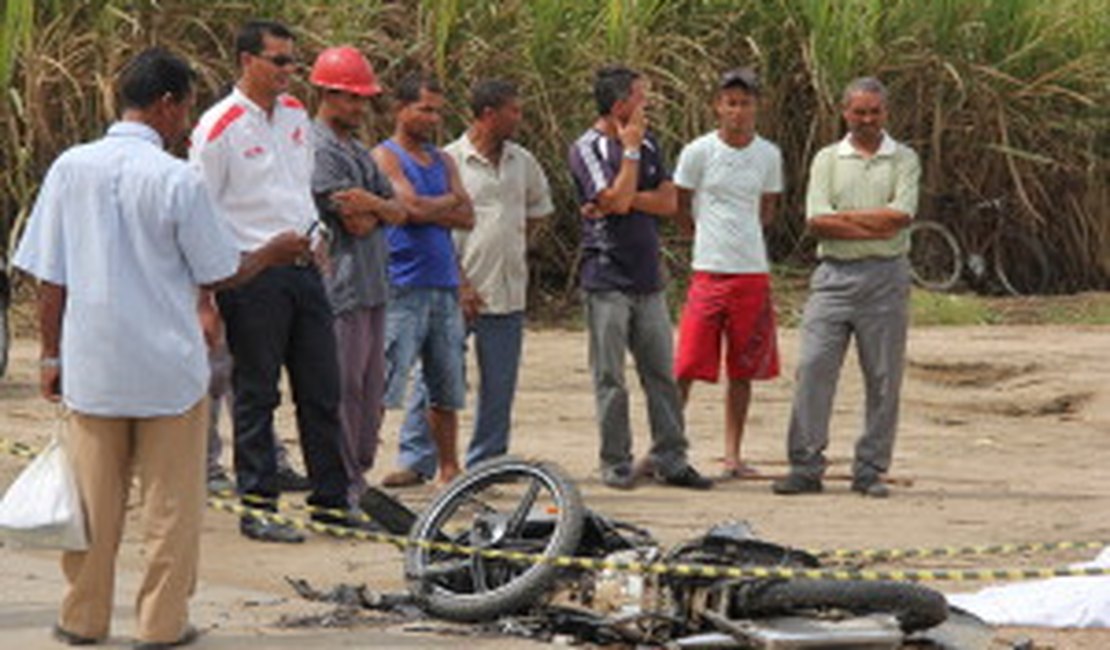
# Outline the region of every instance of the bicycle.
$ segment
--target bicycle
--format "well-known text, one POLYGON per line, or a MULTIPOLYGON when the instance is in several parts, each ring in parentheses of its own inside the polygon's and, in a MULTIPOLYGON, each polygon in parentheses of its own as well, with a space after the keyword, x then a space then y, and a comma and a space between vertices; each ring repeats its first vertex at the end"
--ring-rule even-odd
POLYGON ((940 197, 937 217, 914 220, 909 229, 911 244, 909 256, 912 279, 917 285, 930 290, 943 292, 953 290, 961 279, 966 279, 969 286, 980 293, 992 294, 1003 293, 1015 296, 1043 294, 1048 290, 1052 282, 1053 271, 1045 248, 1037 239, 1006 221, 1006 200, 1001 197, 974 202, 964 211, 953 197, 940 197), (961 212, 969 217, 964 220, 955 219, 961 212))

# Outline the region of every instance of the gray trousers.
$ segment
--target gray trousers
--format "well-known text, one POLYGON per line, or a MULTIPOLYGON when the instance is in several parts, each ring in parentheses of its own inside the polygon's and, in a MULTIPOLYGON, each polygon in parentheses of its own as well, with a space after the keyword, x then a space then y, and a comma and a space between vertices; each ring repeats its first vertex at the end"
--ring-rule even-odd
POLYGON ((820 264, 810 280, 810 293, 803 315, 801 347, 796 388, 788 434, 788 451, 793 473, 818 479, 825 470, 830 416, 838 379, 849 340, 854 337, 866 393, 865 413, 862 433, 856 444, 853 473, 857 480, 868 481, 889 470, 896 432, 906 344, 909 286, 908 265, 904 257, 845 262, 826 259, 820 264))
POLYGON ((341 392, 339 415, 342 426, 341 455, 350 480, 348 496, 354 506, 367 487, 365 475, 374 465, 379 444, 379 430, 382 418, 385 377, 385 356, 384 349, 386 308, 383 304, 373 307, 362 307, 350 310, 336 316, 334 325, 338 350, 341 392))
POLYGON ((651 457, 657 469, 664 475, 674 474, 686 466, 687 442, 680 394, 673 374, 673 344, 671 323, 663 293, 637 294, 609 291, 586 293, 585 303, 589 337, 589 357, 595 391, 597 415, 601 441, 600 460, 603 468, 631 464, 633 459, 628 393, 625 381, 625 350, 631 351, 646 398, 652 439, 651 457))
MULTIPOLYGON (((232 359, 225 339, 209 349, 208 355, 210 366, 210 378, 208 390, 209 400, 209 408, 206 470, 208 478, 213 478, 225 472, 221 463, 223 445, 219 430, 219 424, 222 407, 227 406, 227 413, 233 413, 233 393, 231 389, 232 359)), ((288 451, 285 445, 278 437, 275 430, 275 447, 278 468, 291 469, 288 451)))

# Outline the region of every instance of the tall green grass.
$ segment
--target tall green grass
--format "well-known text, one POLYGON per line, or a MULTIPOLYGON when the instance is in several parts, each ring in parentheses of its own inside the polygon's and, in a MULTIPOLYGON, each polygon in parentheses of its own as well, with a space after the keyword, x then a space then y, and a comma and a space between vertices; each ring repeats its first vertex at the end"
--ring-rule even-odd
MULTIPOLYGON (((785 211, 770 234, 775 259, 806 260, 812 244, 803 237, 801 209, 808 163, 816 149, 840 136, 839 93, 846 81, 861 74, 879 74, 891 86, 891 133, 918 149, 925 163, 923 211, 929 211, 931 195, 952 193, 978 197, 1009 196, 1017 207, 1006 227, 1029 229, 1053 247, 1063 289, 1104 286, 1110 250, 1110 118, 1110 19, 1103 0, 738 0, 315 0, 73 0, 7 0, 0 42, 0 78, 10 81, 0 103, 2 174, 0 234, 7 234, 31 200, 44 167, 64 147, 97 134, 114 113, 110 77, 121 61, 141 47, 159 42, 187 55, 202 73, 202 104, 236 76, 230 43, 237 25, 252 15, 279 18, 296 28, 306 60, 327 45, 349 41, 367 52, 387 87, 411 68, 431 69, 442 77, 452 103, 444 139, 458 133, 466 118, 466 90, 476 78, 495 75, 515 79, 525 92, 527 117, 520 139, 537 153, 554 183, 558 213, 535 260, 537 287, 551 295, 571 295, 578 232, 571 185, 564 162, 567 145, 595 119, 590 87, 592 70, 606 62, 625 61, 649 73, 656 99, 650 118, 669 154, 714 124, 708 107, 715 76, 723 68, 751 64, 761 70, 765 88, 760 130, 782 146, 788 166, 785 211)), ((379 137, 390 129, 385 112, 367 128, 367 139, 379 137)))

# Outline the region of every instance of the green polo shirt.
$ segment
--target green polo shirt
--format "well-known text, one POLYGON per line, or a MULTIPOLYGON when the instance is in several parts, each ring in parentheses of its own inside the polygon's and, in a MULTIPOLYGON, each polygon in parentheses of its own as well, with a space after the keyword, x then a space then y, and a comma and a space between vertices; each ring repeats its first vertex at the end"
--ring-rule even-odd
MULTIPOLYGON (((872 158, 865 158, 850 143, 848 138, 824 148, 816 155, 811 166, 806 199, 806 215, 808 219, 841 211, 879 207, 887 207, 913 216, 917 210, 920 167, 918 156, 913 150, 885 134, 879 149, 872 158)), ((820 239, 818 245, 818 257, 845 260, 895 257, 906 253, 909 249, 908 229, 902 229, 898 234, 886 240, 856 240, 820 239)))

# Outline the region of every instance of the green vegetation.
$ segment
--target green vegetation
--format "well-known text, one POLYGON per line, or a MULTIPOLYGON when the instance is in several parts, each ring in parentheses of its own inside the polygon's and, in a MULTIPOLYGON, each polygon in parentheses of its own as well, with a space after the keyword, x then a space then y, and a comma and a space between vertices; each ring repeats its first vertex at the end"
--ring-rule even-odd
MULTIPOLYGON (((784 147, 789 187, 782 216, 769 235, 774 258, 805 265, 812 246, 802 235, 801 208, 808 162, 818 147, 839 137, 838 92, 845 82, 860 74, 878 74, 891 86, 892 133, 916 147, 925 162, 923 212, 929 212, 934 194, 951 193, 976 197, 1009 196, 1019 208, 1008 218, 1042 238, 1055 251, 1062 290, 1104 286, 1110 239, 1110 15, 1103 0, 838 0, 334 0, 6 0, 0 40, 0 76, 7 91, 0 99, 0 242, 16 231, 48 162, 64 147, 99 133, 115 112, 110 80, 118 65, 137 49, 157 42, 187 55, 202 73, 202 106, 236 75, 230 49, 235 27, 250 16, 276 16, 296 28, 306 60, 326 45, 348 41, 366 50, 387 85, 417 65, 436 70, 445 81, 453 109, 444 137, 457 132, 465 118, 465 91, 472 80, 485 75, 508 76, 521 84, 527 99, 528 119, 521 137, 548 168, 557 196, 558 213, 532 265, 543 303, 573 304, 577 224, 570 183, 563 161, 567 145, 592 121, 591 72, 602 63, 621 60, 648 72, 657 98, 651 121, 670 153, 713 124, 706 104, 717 71, 742 64, 757 66, 766 82, 761 131, 784 147)), ((387 127, 385 118, 370 126, 366 137, 378 138, 387 127)))
POLYGON ((939 325, 983 325, 996 323, 1001 320, 995 310, 984 300, 975 296, 933 293, 914 289, 910 303, 912 324, 916 326, 939 325))

